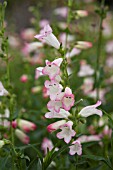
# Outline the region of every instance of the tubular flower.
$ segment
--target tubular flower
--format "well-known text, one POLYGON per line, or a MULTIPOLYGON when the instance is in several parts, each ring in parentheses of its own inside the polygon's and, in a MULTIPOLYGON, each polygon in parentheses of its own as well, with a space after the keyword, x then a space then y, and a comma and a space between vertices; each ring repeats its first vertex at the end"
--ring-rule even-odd
POLYGON ((62 58, 59 58, 57 59, 52 62, 51 62, 47 60, 46 61, 46 65, 43 69, 42 72, 44 75, 48 75, 51 80, 55 78, 57 74, 58 75, 60 72, 60 68, 59 68, 63 60, 62 58))
POLYGON ((79 140, 74 141, 72 144, 73 145, 69 147, 70 149, 69 154, 72 155, 76 154, 77 153, 79 155, 83 154, 82 153, 82 147, 79 140))
POLYGON ((44 42, 45 42, 50 45, 56 48, 57 49, 61 48, 60 47, 60 44, 56 37, 55 36, 52 32, 52 28, 48 25, 50 24, 45 25, 45 27, 39 32, 41 33, 35 36, 34 37, 44 42))
POLYGON ((92 47, 92 43, 91 42, 83 41, 77 41, 76 45, 74 46, 77 48, 82 50, 83 49, 84 50, 92 47))
POLYGON ((21 129, 25 131, 26 132, 32 131, 36 129, 36 125, 33 123, 29 121, 21 119, 18 120, 18 125, 20 128, 21 129))
POLYGON ((20 140, 21 141, 25 144, 28 144, 29 142, 30 141, 28 136, 22 131, 18 129, 16 129, 15 132, 15 134, 20 140))
POLYGON ((48 112, 45 114, 45 117, 50 119, 53 118, 68 118, 70 115, 71 114, 67 111, 63 109, 60 109, 60 112, 58 113, 54 111, 48 112))
POLYGON ((62 120, 58 121, 47 126, 48 133, 49 131, 50 133, 54 131, 55 131, 60 128, 60 126, 66 123, 66 120, 62 120))
POLYGON ((72 129, 73 122, 71 121, 69 121, 61 126, 60 127, 60 128, 62 131, 58 133, 57 134, 57 138, 62 139, 64 138, 64 140, 67 144, 68 143, 70 142, 72 137, 75 136, 76 132, 73 130, 72 129))
POLYGON ((52 141, 47 138, 44 138, 42 142, 42 146, 41 147, 44 152, 45 156, 47 154, 47 150, 48 148, 50 152, 53 148, 54 147, 52 141))
POLYGON ((101 105, 101 101, 96 101, 98 102, 94 105, 84 107, 79 113, 79 115, 83 117, 87 117, 95 114, 99 115, 101 118, 102 114, 102 111, 95 108, 101 105))

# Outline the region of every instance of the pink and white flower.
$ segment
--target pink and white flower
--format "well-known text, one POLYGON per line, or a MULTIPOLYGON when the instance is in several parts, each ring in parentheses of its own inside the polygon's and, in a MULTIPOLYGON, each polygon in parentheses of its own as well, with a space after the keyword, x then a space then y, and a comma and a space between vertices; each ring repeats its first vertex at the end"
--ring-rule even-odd
POLYGON ((77 153, 79 155, 83 154, 82 153, 82 148, 81 144, 79 140, 77 140, 73 142, 71 147, 70 145, 69 147, 70 149, 69 154, 72 155, 76 154, 77 153))
POLYGON ((47 131, 50 132, 50 133, 55 131, 59 129, 61 125, 65 124, 66 122, 66 120, 62 120, 55 122, 47 126, 47 131))
POLYGON ((0 82, 0 96, 7 96, 9 93, 4 87, 1 81, 0 82))
POLYGON ((44 74, 42 73, 43 67, 38 67, 37 69, 36 67, 35 74, 35 79, 37 79, 44 74))
POLYGON ((101 118, 102 114, 102 111, 95 108, 101 105, 101 101, 96 101, 98 102, 94 105, 84 107, 79 113, 78 115, 83 117, 87 117, 95 114, 99 115, 101 118))
POLYGON ((76 132, 72 129, 73 123, 72 121, 68 121, 68 122, 60 126, 60 128, 62 131, 58 133, 57 134, 57 138, 62 139, 64 138, 64 140, 67 144, 68 143, 72 140, 70 139, 75 136, 76 132))
POLYGON ((44 152, 45 156, 47 154, 47 150, 51 151, 53 148, 54 147, 52 141, 45 137, 42 142, 42 143, 41 147, 44 152))
POLYGON ((76 13, 78 17, 84 17, 88 16, 88 11, 84 10, 76 10, 76 13))
POLYGON ((46 61, 46 65, 43 69, 42 72, 44 75, 48 75, 51 80, 54 79, 58 74, 59 76, 60 70, 60 68, 59 68, 63 60, 62 58, 57 58, 59 59, 56 59, 52 62, 51 62, 47 60, 46 61))
POLYGON ((81 53, 81 50, 74 47, 70 52, 66 53, 66 57, 69 58, 70 58, 77 55, 81 53))
POLYGON ((82 60, 80 64, 80 69, 78 73, 78 76, 81 77, 90 76, 94 74, 94 69, 92 69, 90 65, 85 62, 87 61, 83 60, 82 60))
POLYGON ((94 135, 86 136, 88 135, 83 135, 78 138, 78 140, 82 143, 96 141, 100 141, 101 139, 102 138, 98 135, 94 135))
POLYGON ((19 128, 26 132, 32 131, 36 129, 37 126, 32 122, 22 119, 19 119, 17 122, 19 127, 21 127, 19 128))
POLYGON ((45 117, 50 119, 53 118, 65 118, 65 119, 69 117, 70 115, 71 114, 67 111, 63 109, 60 109, 59 113, 55 112, 56 111, 47 112, 45 115, 45 117))
POLYGON ((92 47, 92 43, 91 42, 83 41, 77 41, 75 47, 79 49, 84 50, 92 47))
POLYGON ((62 102, 60 101, 54 100, 50 100, 47 105, 48 110, 53 111, 59 113, 60 112, 60 108, 62 108, 62 102))
POLYGON ((70 109, 74 104, 74 95, 72 93, 71 89, 68 87, 66 87, 64 96, 62 100, 62 103, 63 107, 66 111, 70 110, 70 109))
POLYGON ((48 25, 50 24, 46 25, 45 26, 40 32, 40 34, 38 34, 35 36, 34 37, 44 42, 45 42, 50 45, 56 48, 57 49, 61 48, 60 47, 60 44, 56 37, 55 36, 52 32, 52 28, 48 25))
POLYGON ((15 134, 20 140, 21 141, 25 144, 28 144, 30 140, 28 136, 22 131, 18 129, 16 129, 15 132, 15 134))
POLYGON ((55 100, 58 93, 59 94, 62 90, 63 88, 57 81, 53 80, 50 81, 46 80, 45 82, 45 86, 47 89, 47 94, 50 95, 50 99, 53 100, 55 100))
POLYGON ((67 17, 68 9, 67 7, 61 7, 56 9, 55 8, 54 13, 57 15, 59 15, 63 17, 67 17))
POLYGON ((32 52, 37 50, 39 48, 43 47, 43 44, 40 42, 33 42, 31 43, 26 43, 23 49, 22 50, 23 54, 26 55, 27 55, 32 52))

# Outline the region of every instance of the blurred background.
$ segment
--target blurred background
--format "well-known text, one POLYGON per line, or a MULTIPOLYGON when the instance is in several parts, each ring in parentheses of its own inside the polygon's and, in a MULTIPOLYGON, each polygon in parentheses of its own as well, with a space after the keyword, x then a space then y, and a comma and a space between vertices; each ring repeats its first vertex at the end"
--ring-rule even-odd
MULTIPOLYGON (((42 20, 44 18, 51 20, 51 11, 57 7, 65 6, 67 4, 67 0, 35 0, 22 0, 24 1, 18 0, 6 0, 8 4, 6 14, 7 22, 10 23, 13 28, 17 32, 19 32, 23 29, 30 26, 30 18, 32 17, 32 13, 29 11, 29 7, 38 5, 37 6, 37 10, 39 10, 41 15, 42 20)), ((109 7, 109 10, 112 11, 113 7, 113 0, 105 0, 106 5, 110 6, 109 7)), ((102 1, 100 0, 93 0, 96 1, 99 3, 102 1)), ((0 2, 4 2, 4 0, 0 0, 0 2)), ((82 2, 84 1, 82 0, 78 0, 82 2)))

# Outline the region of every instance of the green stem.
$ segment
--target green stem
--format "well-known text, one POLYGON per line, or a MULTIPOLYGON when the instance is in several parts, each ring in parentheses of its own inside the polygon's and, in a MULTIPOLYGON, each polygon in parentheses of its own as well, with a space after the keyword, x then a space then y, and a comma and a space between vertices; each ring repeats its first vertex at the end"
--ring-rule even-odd
POLYGON ((97 53, 96 68, 96 77, 95 81, 97 85, 96 92, 96 100, 100 99, 99 98, 100 84, 100 79, 99 81, 100 73, 100 61, 101 53, 102 39, 102 27, 104 16, 103 18, 104 6, 105 0, 102 0, 101 5, 101 10, 100 21, 99 30, 99 34, 97 48, 97 53))

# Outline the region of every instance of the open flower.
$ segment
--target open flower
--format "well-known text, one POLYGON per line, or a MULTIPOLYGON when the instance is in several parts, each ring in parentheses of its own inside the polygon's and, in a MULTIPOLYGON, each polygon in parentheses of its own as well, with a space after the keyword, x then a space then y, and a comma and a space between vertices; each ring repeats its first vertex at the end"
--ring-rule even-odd
POLYGON ((63 109, 60 109, 60 112, 58 113, 54 111, 48 112, 45 114, 45 117, 50 119, 53 118, 68 118, 70 115, 71 114, 67 111, 63 109))
POLYGON ((59 113, 60 111, 61 106, 62 108, 62 102, 60 101, 52 100, 48 102, 47 106, 48 110, 53 111, 59 113))
POLYGON ((63 107, 66 111, 70 110, 70 109, 74 104, 74 95, 72 93, 71 89, 68 87, 66 87, 64 96, 62 100, 63 107))
POLYGON ((87 64, 85 60, 82 60, 80 64, 80 69, 78 73, 78 76, 81 77, 90 76, 94 74, 94 69, 88 64, 87 64))
POLYGON ((45 42, 50 45, 56 48, 57 49, 61 48, 60 47, 60 44, 56 37, 55 36, 52 32, 52 28, 48 25, 50 24, 45 25, 45 27, 39 32, 41 33, 35 36, 34 37, 44 42, 45 42))
POLYGON ((87 117, 95 114, 99 115, 101 118, 102 114, 102 111, 95 108, 101 105, 101 101, 96 101, 98 102, 94 105, 84 107, 79 113, 79 115, 83 117, 87 117))
POLYGON ((32 131, 36 129, 36 125, 32 122, 26 120, 20 119, 19 119, 17 123, 20 128, 26 132, 32 131))
POLYGON ((51 80, 55 78, 57 74, 58 75, 60 72, 60 68, 59 68, 63 60, 62 58, 57 58, 59 59, 56 59, 52 62, 51 62, 47 60, 46 61, 46 65, 43 69, 42 72, 44 75, 48 75, 51 80))
POLYGON ((7 96, 9 93, 4 87, 1 81, 0 84, 0 96, 7 96))
POLYGON ((62 139, 64 138, 64 140, 67 144, 68 143, 70 142, 72 137, 75 136, 76 132, 73 130, 72 131, 73 122, 72 121, 68 121, 68 122, 64 124, 61 126, 60 127, 60 128, 62 131, 58 133, 57 134, 57 138, 62 139))
POLYGON ((25 144, 28 144, 29 142, 29 137, 22 131, 18 129, 16 129, 15 132, 15 134, 20 140, 21 141, 25 144))
POLYGON ((76 154, 77 153, 79 155, 83 154, 82 153, 82 147, 79 140, 74 141, 72 144, 73 145, 69 147, 70 149, 69 154, 72 155, 76 154))
POLYGON ((60 128, 60 126, 66 123, 66 120, 61 120, 56 122, 55 122, 47 126, 47 128, 48 132, 52 132, 55 131, 60 128))
POLYGON ((48 81, 49 80, 45 81, 45 86, 47 89, 47 94, 50 95, 50 99, 53 100, 55 100, 58 93, 59 94, 62 90, 62 86, 56 81, 54 80, 48 81))

